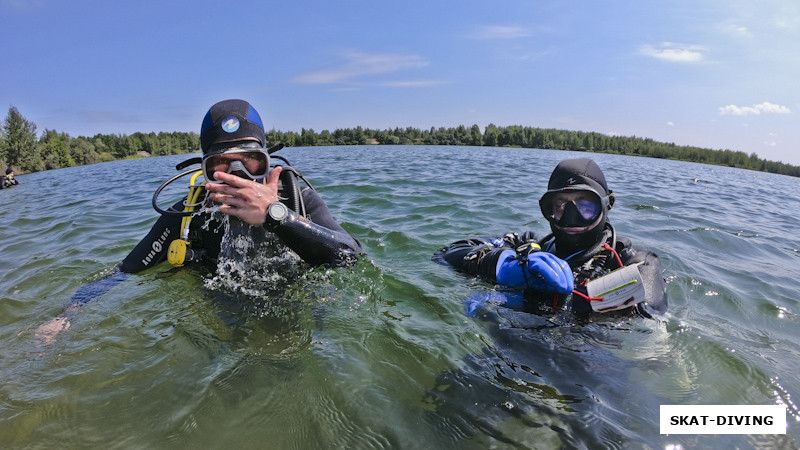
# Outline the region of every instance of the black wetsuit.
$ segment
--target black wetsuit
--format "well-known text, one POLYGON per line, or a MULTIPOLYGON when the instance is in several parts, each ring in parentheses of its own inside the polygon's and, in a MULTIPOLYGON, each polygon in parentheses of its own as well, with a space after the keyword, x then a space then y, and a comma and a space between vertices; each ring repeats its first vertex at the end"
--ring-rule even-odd
MULTIPOLYGON (((303 260, 312 265, 323 265, 338 266, 350 264, 361 251, 361 244, 346 232, 333 218, 327 206, 318 194, 312 188, 305 188, 302 193, 307 219, 292 211, 285 222, 270 230, 288 247, 298 254, 303 260)), ((181 230, 181 216, 161 216, 149 232, 120 264, 119 268, 122 272, 135 273, 158 264, 166 258, 169 244, 174 240, 180 238, 181 230)), ((189 240, 194 248, 203 249, 207 260, 214 260, 218 256, 224 232, 222 224, 216 219, 207 224, 210 214, 201 214, 192 218, 190 225, 189 240)), ((172 207, 177 210, 183 210, 181 201, 172 207)))
MULTIPOLYGON (((610 223, 600 243, 578 254, 566 258, 575 276, 575 293, 566 295, 548 293, 526 289, 524 293, 524 309, 532 311, 541 311, 542 307, 555 309, 563 305, 575 312, 583 314, 593 312, 589 301, 580 294, 586 294, 585 283, 607 274, 612 270, 620 268, 620 264, 613 252, 601 245, 615 243, 615 249, 623 266, 642 263, 639 267, 646 294, 645 300, 636 306, 636 310, 646 316, 665 312, 667 308, 666 287, 660 262, 655 253, 635 247, 625 238, 616 238, 610 223)), ((531 242, 540 245, 543 251, 556 253, 554 240, 549 236, 543 238, 530 231, 521 234, 513 233, 495 237, 486 237, 457 241, 435 253, 432 259, 439 263, 452 266, 456 270, 471 275, 475 275, 491 283, 497 283, 496 274, 496 266, 501 254, 510 249, 521 251, 531 248, 531 242)))
POLYGON ((19 184, 18 180, 12 176, 8 175, 5 175, 0 183, 0 189, 2 189, 17 185, 19 184))
MULTIPOLYGON (((270 230, 289 248, 295 252, 306 262, 312 265, 344 266, 357 262, 357 256, 362 250, 360 242, 348 234, 333 218, 327 206, 318 194, 312 188, 306 188, 301 193, 307 217, 301 216, 292 210, 284 222, 270 230)), ((118 266, 111 274, 79 288, 73 296, 64 315, 71 313, 76 306, 80 306, 98 297, 125 280, 133 273, 155 266, 166 258, 169 245, 173 240, 180 238, 181 217, 164 215, 158 219, 150 231, 118 266)), ((201 214, 191 219, 189 240, 195 248, 201 248, 207 251, 203 261, 213 262, 220 252, 224 231, 224 227, 220 221, 214 218, 208 223, 210 214, 201 214)), ((179 201, 172 207, 179 211, 183 211, 183 201, 179 201)), ((250 228, 254 228, 235 218, 231 218, 250 228)))

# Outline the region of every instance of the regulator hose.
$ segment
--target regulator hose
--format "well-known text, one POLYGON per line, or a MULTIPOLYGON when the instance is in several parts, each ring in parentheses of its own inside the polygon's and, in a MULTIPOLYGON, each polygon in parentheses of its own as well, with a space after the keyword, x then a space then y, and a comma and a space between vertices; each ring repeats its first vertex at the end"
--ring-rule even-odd
MULTIPOLYGON (((155 192, 152 199, 152 207, 160 214, 166 216, 172 216, 185 217, 190 216, 195 212, 191 211, 179 211, 171 209, 165 210, 158 206, 157 199, 162 190, 175 181, 185 176, 198 172, 198 170, 195 169, 183 172, 172 177, 163 183, 155 192)), ((190 188, 201 187, 199 186, 190 186, 190 188)), ((187 206, 190 206, 188 203, 187 206)), ((190 205, 195 206, 197 205, 190 205)))

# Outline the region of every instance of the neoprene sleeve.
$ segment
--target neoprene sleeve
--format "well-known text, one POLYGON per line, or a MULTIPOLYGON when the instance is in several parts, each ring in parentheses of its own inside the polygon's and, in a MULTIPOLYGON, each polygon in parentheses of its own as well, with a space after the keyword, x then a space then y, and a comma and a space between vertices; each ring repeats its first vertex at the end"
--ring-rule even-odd
POLYGON ((293 211, 290 211, 288 216, 282 223, 271 230, 280 238, 282 242, 294 251, 306 262, 314 266, 326 264, 333 266, 341 266, 352 264, 355 260, 355 255, 360 252, 360 244, 351 236, 343 230, 333 230, 322 226, 302 217, 293 211))

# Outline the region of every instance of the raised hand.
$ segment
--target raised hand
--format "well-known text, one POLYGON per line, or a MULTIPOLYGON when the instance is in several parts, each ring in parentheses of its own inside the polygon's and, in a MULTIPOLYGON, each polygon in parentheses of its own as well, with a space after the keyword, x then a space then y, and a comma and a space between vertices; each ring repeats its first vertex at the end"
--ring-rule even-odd
POLYGON ((204 187, 210 192, 209 199, 220 204, 220 211, 239 218, 250 225, 261 226, 265 222, 268 206, 278 200, 278 182, 282 167, 278 166, 271 170, 269 178, 260 183, 222 172, 215 173, 214 177, 222 183, 207 183, 204 187))

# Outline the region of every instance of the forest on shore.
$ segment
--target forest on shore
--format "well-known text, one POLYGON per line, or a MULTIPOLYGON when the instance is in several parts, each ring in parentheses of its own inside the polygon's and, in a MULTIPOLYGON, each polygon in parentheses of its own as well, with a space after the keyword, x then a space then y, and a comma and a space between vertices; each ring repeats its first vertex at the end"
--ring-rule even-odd
MULTIPOLYGON (((410 127, 379 130, 365 129, 360 127, 317 132, 303 128, 300 133, 271 130, 267 132, 268 145, 283 143, 286 147, 344 145, 444 145, 535 148, 618 154, 677 160, 732 167, 800 177, 800 166, 760 159, 755 153, 747 154, 741 151, 711 149, 660 142, 640 137, 609 136, 601 133, 539 128, 519 125, 501 126, 490 124, 482 132, 478 125, 422 130, 410 127)), ((91 137, 71 137, 66 133, 47 129, 37 137, 37 126, 23 117, 15 107, 11 106, 0 130, 0 167, 13 167, 18 174, 139 157, 192 153, 200 150, 199 134, 192 132, 172 132, 120 134, 97 134, 91 137)))

